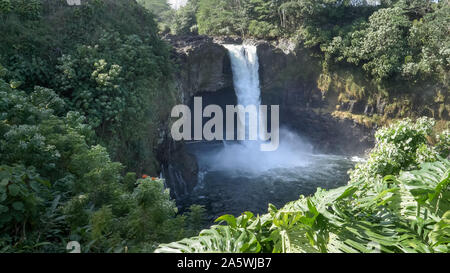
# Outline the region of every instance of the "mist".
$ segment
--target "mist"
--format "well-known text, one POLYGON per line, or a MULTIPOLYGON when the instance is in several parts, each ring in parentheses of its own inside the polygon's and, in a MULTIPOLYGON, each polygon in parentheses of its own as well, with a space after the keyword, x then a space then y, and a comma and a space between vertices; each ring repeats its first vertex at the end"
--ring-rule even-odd
POLYGON ((280 131, 280 144, 278 150, 269 152, 265 151, 260 151, 259 146, 259 141, 231 142, 224 142, 223 147, 210 153, 206 152, 199 155, 199 162, 201 166, 211 171, 245 172, 254 173, 259 173, 267 171, 271 169, 280 168, 289 168, 301 166, 305 166, 309 163, 307 155, 313 154, 313 146, 305 141, 299 136, 283 127, 280 131))

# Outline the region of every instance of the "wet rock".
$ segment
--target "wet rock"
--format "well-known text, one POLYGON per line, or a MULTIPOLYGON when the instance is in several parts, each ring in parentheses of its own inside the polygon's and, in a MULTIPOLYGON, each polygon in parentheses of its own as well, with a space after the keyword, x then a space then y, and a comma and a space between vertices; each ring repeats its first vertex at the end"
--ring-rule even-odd
POLYGON ((194 189, 198 181, 198 174, 199 170, 196 158, 185 150, 185 145, 181 142, 175 142, 167 138, 163 145, 159 148, 159 159, 163 166, 163 175, 166 180, 166 185, 171 191, 171 196, 176 199, 179 199, 188 194, 194 189))
POLYGON ((213 40, 214 42, 220 44, 241 44, 243 43, 243 39, 241 37, 233 36, 217 36, 213 38, 213 40))
POLYGON ((179 69, 175 77, 177 82, 179 92, 184 102, 196 93, 205 92, 213 92, 233 86, 231 64, 229 59, 227 50, 221 45, 215 42, 212 37, 202 36, 166 36, 165 39, 174 47, 173 58, 178 65, 179 69))
POLYGON ((384 99, 380 97, 378 97, 376 105, 376 108, 377 114, 382 115, 384 114, 385 107, 386 107, 388 103, 387 100, 384 99))
MULTIPOLYGON (((185 36, 179 37, 167 36, 165 40, 173 46, 173 59, 180 67, 175 77, 177 82, 178 94, 182 103, 189 104, 194 96, 203 96, 205 104, 235 101, 231 65, 227 50, 221 45, 248 43, 256 45, 259 59, 259 68, 262 104, 280 106, 280 119, 281 125, 289 128, 308 140, 315 146, 317 152, 341 154, 360 154, 373 145, 373 130, 369 129, 350 120, 342 120, 335 118, 331 114, 339 103, 336 95, 332 93, 324 95, 318 88, 317 80, 322 68, 317 60, 311 57, 309 53, 288 40, 272 41, 250 40, 243 40, 238 37, 225 37, 185 36), (212 97, 210 102, 207 97, 212 97)), ((161 156, 169 186, 172 190, 173 194, 179 198, 188 194, 194 189, 197 182, 198 170, 195 158, 187 153, 183 143, 173 143, 168 136, 163 146, 163 151, 161 156)), ((370 110, 366 108, 364 103, 354 102, 351 106, 351 112, 358 113, 363 113, 370 110)), ((385 105, 380 102, 376 106, 384 110, 385 105)), ((215 204, 215 210, 220 210, 220 204, 215 204)))
MULTIPOLYGON (((314 145, 317 152, 341 154, 362 154, 374 145, 374 130, 351 120, 342 120, 334 117, 332 113, 337 105, 341 104, 341 110, 356 114, 363 114, 366 110, 370 111, 365 102, 353 100, 345 103, 338 103, 337 94, 331 93, 325 95, 318 89, 317 80, 321 70, 319 64, 302 49, 296 48, 292 43, 284 46, 289 50, 282 50, 279 43, 259 41, 257 45, 260 65, 260 74, 262 98, 263 104, 280 106, 280 124, 286 126, 307 139, 314 145)), ((381 105, 384 111, 385 105, 381 105)))

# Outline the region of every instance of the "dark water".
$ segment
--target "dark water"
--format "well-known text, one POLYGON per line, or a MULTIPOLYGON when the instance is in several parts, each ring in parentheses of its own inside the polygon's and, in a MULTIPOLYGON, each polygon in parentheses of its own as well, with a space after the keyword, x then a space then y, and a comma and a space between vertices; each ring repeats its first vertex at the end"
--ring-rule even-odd
POLYGON ((354 167, 355 163, 350 157, 330 155, 316 155, 309 153, 295 153, 295 158, 284 153, 274 156, 275 161, 281 161, 278 165, 263 166, 271 160, 270 155, 246 153, 245 149, 240 148, 239 152, 223 153, 224 148, 223 144, 212 144, 200 143, 189 145, 189 151, 196 156, 200 167, 199 184, 191 195, 179 201, 182 211, 194 203, 205 206, 210 222, 223 214, 232 214, 237 216, 246 211, 262 214, 266 213, 269 202, 279 208, 291 201, 297 200, 301 194, 306 196, 314 194, 318 187, 326 189, 336 188, 345 185, 348 180, 348 170, 354 167), (289 162, 295 162, 295 164, 284 164, 280 159, 287 158, 289 162))

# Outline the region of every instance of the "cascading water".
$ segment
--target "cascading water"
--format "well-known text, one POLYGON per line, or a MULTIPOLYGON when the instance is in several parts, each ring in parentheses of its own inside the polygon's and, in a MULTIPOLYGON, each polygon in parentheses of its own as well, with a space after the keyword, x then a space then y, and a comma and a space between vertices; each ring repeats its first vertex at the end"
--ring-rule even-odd
MULTIPOLYGON (((228 50, 232 65, 233 81, 238 104, 245 107, 250 106, 255 106, 257 110, 261 101, 260 97, 259 66, 257 51, 256 46, 250 45, 223 45, 228 50)), ((250 130, 257 130, 257 124, 250 124, 249 120, 243 114, 239 120, 240 124, 245 124, 245 132, 242 133, 246 136, 246 140, 248 140, 250 130)), ((244 141, 244 145, 256 147, 255 145, 249 145, 253 142, 244 141)))
MULTIPOLYGON (((267 152, 261 151, 257 141, 248 140, 248 134, 255 124, 249 126, 248 117, 241 115, 239 122, 245 122, 245 141, 228 141, 221 145, 206 142, 189 145, 188 149, 197 157, 199 168, 199 184, 192 194, 183 201, 182 208, 187 208, 193 204, 205 205, 212 220, 223 214, 233 214, 237 215, 248 210, 257 213, 266 212, 268 202, 280 206, 290 201, 298 199, 299 194, 307 195, 314 193, 318 187, 325 188, 332 188, 345 184, 348 178, 347 171, 354 164, 343 156, 317 155, 312 155, 312 146, 306 143, 296 134, 286 129, 280 129, 280 143, 277 151, 267 152)), ((261 102, 257 48, 251 45, 223 45, 229 52, 232 67, 234 86, 238 104, 244 106, 254 105, 258 107, 261 102)))
MULTIPOLYGON (((280 144, 277 150, 272 152, 264 152, 260 150, 260 141, 249 140, 250 131, 259 132, 266 128, 259 128, 259 120, 255 123, 249 122, 249 116, 242 114, 238 121, 246 126, 238 127, 244 129, 245 141, 239 142, 236 141, 227 143, 222 150, 208 157, 205 163, 208 164, 208 169, 215 170, 221 169, 236 172, 258 173, 276 168, 284 167, 303 166, 307 163, 302 155, 312 151, 312 147, 308 144, 301 140, 301 138, 285 129, 280 129, 280 144)), ((223 45, 228 50, 232 67, 234 88, 238 104, 245 107, 254 105, 257 110, 261 102, 261 96, 259 76, 259 64, 256 45, 223 45)), ((260 124, 266 124, 265 120, 260 124)))
POLYGON ((246 106, 251 105, 259 106, 260 102, 259 64, 256 46, 250 45, 223 45, 228 50, 232 65, 233 79, 235 90, 238 100, 238 104, 246 106))

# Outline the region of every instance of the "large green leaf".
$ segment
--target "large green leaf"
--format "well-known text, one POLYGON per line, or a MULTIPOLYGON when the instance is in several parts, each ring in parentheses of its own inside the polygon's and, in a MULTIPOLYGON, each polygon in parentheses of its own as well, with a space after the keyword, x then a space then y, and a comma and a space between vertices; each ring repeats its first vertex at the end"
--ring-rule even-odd
POLYGON ((420 253, 437 252, 448 252, 450 239, 450 220, 448 187, 450 164, 448 160, 442 159, 436 162, 423 164, 420 169, 401 173, 398 177, 392 176, 361 181, 352 183, 347 186, 328 191, 319 189, 314 196, 306 198, 302 196, 299 200, 289 203, 280 210, 269 204, 269 213, 256 218, 249 212, 237 218, 228 214, 217 219, 220 222, 227 222, 227 226, 214 226, 210 229, 201 232, 199 236, 159 247, 157 252, 257 252, 261 251, 307 253, 318 252, 349 253, 394 252, 420 253))

